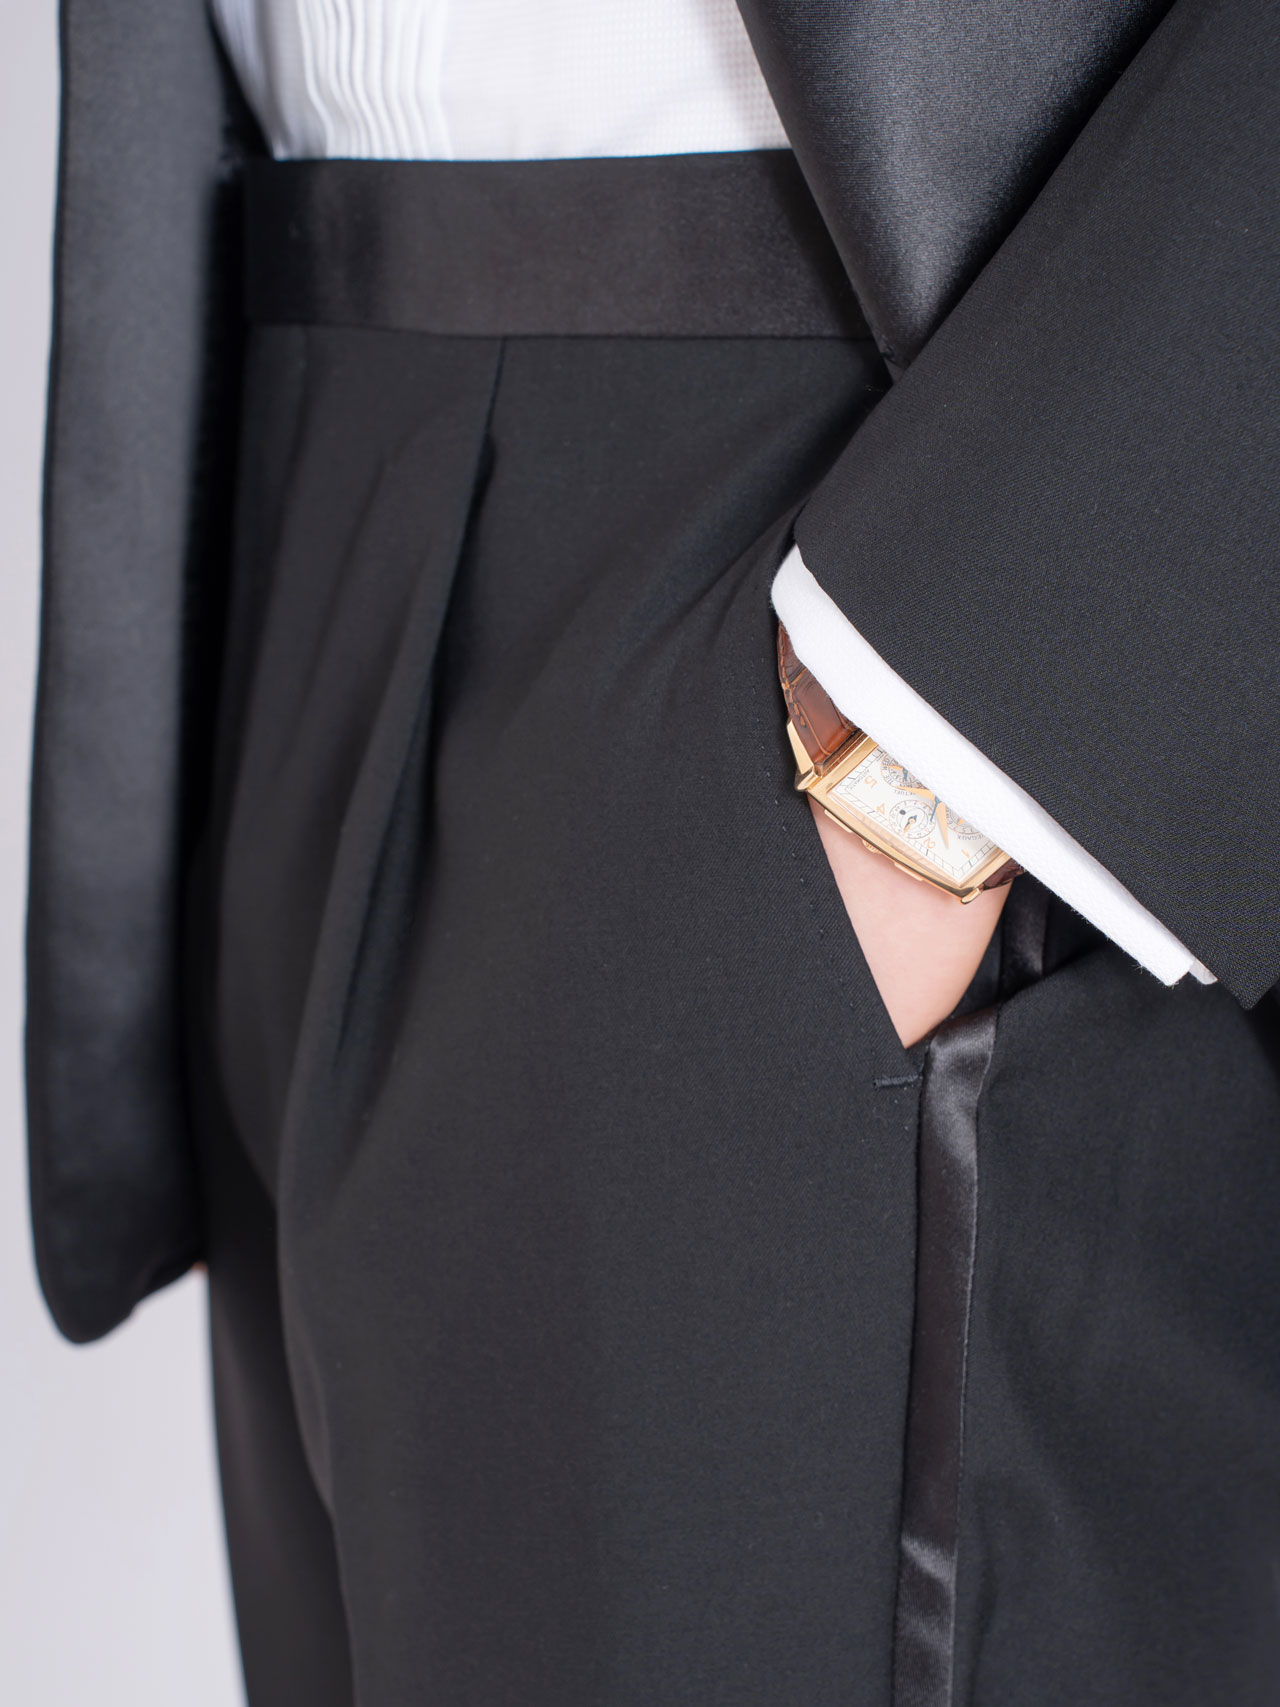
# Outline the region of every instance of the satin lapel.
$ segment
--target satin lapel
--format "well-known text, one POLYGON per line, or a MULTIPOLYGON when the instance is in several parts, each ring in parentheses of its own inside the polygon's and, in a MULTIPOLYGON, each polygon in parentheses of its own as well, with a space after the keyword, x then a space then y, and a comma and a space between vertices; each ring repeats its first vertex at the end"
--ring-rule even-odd
POLYGON ((992 0, 917 0, 911 7, 870 0, 820 4, 815 0, 738 0, 774 101, 887 361, 904 368, 1009 231, 1106 92, 1169 6, 1169 0, 992 0))
POLYGON ((41 635, 33 768, 27 954, 27 1071, 33 1228, 41 1283, 57 1326, 73 1341, 93 1340, 119 1323, 141 1298, 184 1271, 198 1250, 200 1221, 184 1084, 181 909, 191 848, 203 811, 216 678, 235 446, 240 330, 236 203, 228 182, 236 155, 256 139, 225 78, 201 0, 62 0, 61 23, 62 106, 46 455, 41 635))

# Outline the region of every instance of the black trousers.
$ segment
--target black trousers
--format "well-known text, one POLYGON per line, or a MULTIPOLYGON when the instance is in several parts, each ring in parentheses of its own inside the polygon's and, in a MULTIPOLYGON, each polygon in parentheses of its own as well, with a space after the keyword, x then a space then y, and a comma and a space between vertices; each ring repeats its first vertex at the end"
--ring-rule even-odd
MULTIPOLYGON (((927 1044, 902 1050, 857 947, 790 768, 774 679, 768 587, 798 505, 885 387, 875 349, 827 308, 794 308, 799 335, 753 335, 738 203, 718 189, 721 261, 661 250, 677 279, 660 322, 630 333, 601 266, 577 299, 557 268, 516 306, 434 278, 425 306, 383 244, 335 260, 322 234, 250 344, 218 802, 207 844, 204 1081, 216 1399, 233 1573, 252 1706, 647 1707, 1054 1707, 1271 1703, 1280 1695, 1280 1053, 1271 1012, 1247 1015, 1218 988, 1163 989, 1025 878, 966 1004, 927 1044), (739 318, 717 330, 717 290, 739 318)), ((488 202, 453 172, 451 242, 488 202)), ((340 197, 419 195, 375 166, 340 197)), ((269 235, 252 234, 260 277, 289 274, 269 235)), ((626 241, 672 227, 639 197, 626 241)), ((581 195, 618 207, 609 163, 581 195)))

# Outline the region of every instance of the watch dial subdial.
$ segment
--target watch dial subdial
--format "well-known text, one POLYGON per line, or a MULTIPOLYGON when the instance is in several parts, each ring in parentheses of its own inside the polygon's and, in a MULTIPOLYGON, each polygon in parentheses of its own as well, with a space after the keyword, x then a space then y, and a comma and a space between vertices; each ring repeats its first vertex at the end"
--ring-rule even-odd
POLYGON ((935 803, 932 796, 905 794, 894 801, 887 814, 890 826, 905 840, 912 843, 923 842, 933 830, 935 815, 935 803))
POLYGON ((882 779, 893 788, 902 789, 914 789, 922 786, 917 778, 903 766, 887 755, 883 755, 880 762, 880 768, 882 779))

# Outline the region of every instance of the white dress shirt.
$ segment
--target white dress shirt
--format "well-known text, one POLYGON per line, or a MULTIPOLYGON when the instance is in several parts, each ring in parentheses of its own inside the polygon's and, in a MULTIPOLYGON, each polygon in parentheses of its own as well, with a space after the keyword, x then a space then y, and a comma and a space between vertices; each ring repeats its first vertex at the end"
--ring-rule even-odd
POLYGON ((726 151, 785 147, 787 143, 734 0, 213 0, 213 8, 238 74, 277 157, 519 159, 726 151))
MULTIPOLYGON (((728 151, 788 145, 734 0, 211 0, 215 17, 244 89, 277 158, 522 159, 728 151)), ((772 597, 797 651, 843 712, 946 801, 1165 983, 1210 975, 1175 937, 1030 797, 896 675, 828 596, 793 549, 776 574, 772 597)))

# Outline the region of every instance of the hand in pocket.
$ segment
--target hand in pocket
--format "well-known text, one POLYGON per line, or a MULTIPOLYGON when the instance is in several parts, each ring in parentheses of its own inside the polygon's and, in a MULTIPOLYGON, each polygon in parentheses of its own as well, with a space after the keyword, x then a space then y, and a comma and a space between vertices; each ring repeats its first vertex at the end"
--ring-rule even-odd
POLYGON ((1010 886, 988 890, 964 905, 937 889, 900 871, 888 858, 870 851, 856 835, 838 826, 811 800, 815 822, 849 918, 882 999, 903 1044, 908 1047, 932 1030, 953 1011, 974 976, 1000 917, 1010 886))

